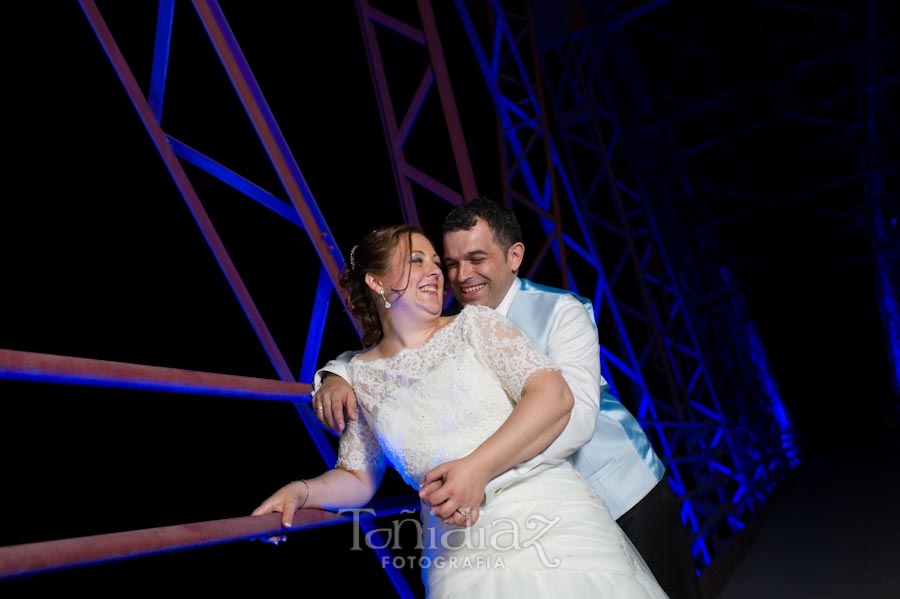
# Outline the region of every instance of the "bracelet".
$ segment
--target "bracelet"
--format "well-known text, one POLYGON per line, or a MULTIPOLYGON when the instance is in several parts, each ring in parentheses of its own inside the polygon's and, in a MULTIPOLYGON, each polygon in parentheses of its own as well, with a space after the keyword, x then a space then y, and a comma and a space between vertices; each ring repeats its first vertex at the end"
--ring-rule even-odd
POLYGON ((303 508, 306 504, 309 498, 310 494, 310 488, 306 480, 304 479, 300 479, 300 483, 301 482, 305 485, 306 489, 306 495, 303 502, 299 505, 297 509, 299 509, 303 508))

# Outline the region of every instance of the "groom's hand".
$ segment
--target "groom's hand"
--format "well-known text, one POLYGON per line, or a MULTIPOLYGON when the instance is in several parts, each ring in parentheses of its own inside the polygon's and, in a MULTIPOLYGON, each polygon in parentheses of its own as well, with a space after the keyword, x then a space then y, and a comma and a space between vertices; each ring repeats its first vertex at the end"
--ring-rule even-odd
POLYGON ((420 486, 420 497, 424 503, 430 507, 431 513, 440 518, 446 523, 462 526, 470 526, 477 522, 487 480, 471 460, 463 458, 438 465, 426 474, 420 486))
POLYGON ((341 435, 347 420, 357 420, 357 400, 354 392, 348 382, 338 375, 330 374, 324 378, 312 401, 313 407, 317 417, 322 424, 336 433, 341 435))

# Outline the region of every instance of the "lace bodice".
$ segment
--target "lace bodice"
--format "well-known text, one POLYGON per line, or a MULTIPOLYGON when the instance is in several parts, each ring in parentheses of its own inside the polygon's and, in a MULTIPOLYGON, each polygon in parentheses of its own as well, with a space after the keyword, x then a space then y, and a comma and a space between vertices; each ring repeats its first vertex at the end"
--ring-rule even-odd
POLYGON ((382 471, 387 457, 409 485, 416 489, 425 473, 438 464, 467 455, 495 431, 506 419, 518 400, 528 376, 540 370, 557 368, 510 321, 490 308, 479 306, 467 306, 448 324, 439 330, 421 347, 402 350, 390 358, 365 361, 355 357, 348 366, 348 374, 361 409, 358 421, 349 421, 340 440, 338 465, 354 471, 372 466, 382 471))

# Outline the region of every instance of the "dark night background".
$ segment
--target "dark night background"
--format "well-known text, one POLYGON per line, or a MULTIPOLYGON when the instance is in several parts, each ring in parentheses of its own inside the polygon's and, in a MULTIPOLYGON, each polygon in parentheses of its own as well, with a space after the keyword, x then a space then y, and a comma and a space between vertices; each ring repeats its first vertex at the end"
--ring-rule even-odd
MULTIPOLYGON (((4 165, 6 191, 0 218, 0 348, 270 378, 275 374, 77 2, 47 3, 13 3, 6 7, 4 165)), ((4 462, 0 508, 0 546, 246 515, 283 482, 316 473, 318 454, 290 403, 0 380, 0 441, 4 462)), ((771 219, 744 223, 777 248, 778 260, 758 261, 744 272, 750 307, 805 453, 832 452, 896 432, 889 367, 871 267, 865 257, 851 255, 864 244, 807 245, 802 216, 788 222, 771 219)), ((221 4, 298 164, 343 253, 374 225, 402 220, 353 2, 309 2, 289 11, 279 2, 221 4)), ((370 552, 340 552, 350 574, 336 578, 334 547, 346 547, 344 526, 295 533, 282 548, 242 542, 1 582, 0 593, 39 593, 56 588, 81 588, 106 594, 183 589, 216 591, 251 582, 262 592, 311 593, 320 582, 350 590, 357 582, 375 597, 392 594, 387 580, 370 552)), ((310 302, 319 265, 302 232, 216 182, 196 176, 200 197, 296 372, 305 336, 298 313, 310 302)), ((282 191, 191 6, 178 2, 163 125, 169 134, 227 164, 240 164, 243 174, 274 192, 282 191)), ((98 4, 142 86, 148 80, 156 2, 98 4)), ((459 100, 481 192, 497 196, 496 140, 490 105, 473 83, 459 100)), ((349 323, 327 329, 320 361, 359 344, 349 323)), ((397 480, 387 480, 385 492, 404 490, 397 480)))

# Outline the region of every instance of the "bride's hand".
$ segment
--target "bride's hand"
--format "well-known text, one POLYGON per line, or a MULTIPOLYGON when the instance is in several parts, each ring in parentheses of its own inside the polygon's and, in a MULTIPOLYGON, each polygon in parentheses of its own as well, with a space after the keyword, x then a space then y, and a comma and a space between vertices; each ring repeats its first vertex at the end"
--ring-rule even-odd
MULTIPOLYGON (((252 512, 252 516, 262 515, 276 512, 282 514, 282 526, 287 529, 291 528, 295 512, 307 502, 308 496, 308 484, 304 481, 295 481, 284 486, 264 501, 252 512)), ((286 541, 286 535, 264 537, 258 537, 262 540, 276 545, 280 542, 286 541)))

